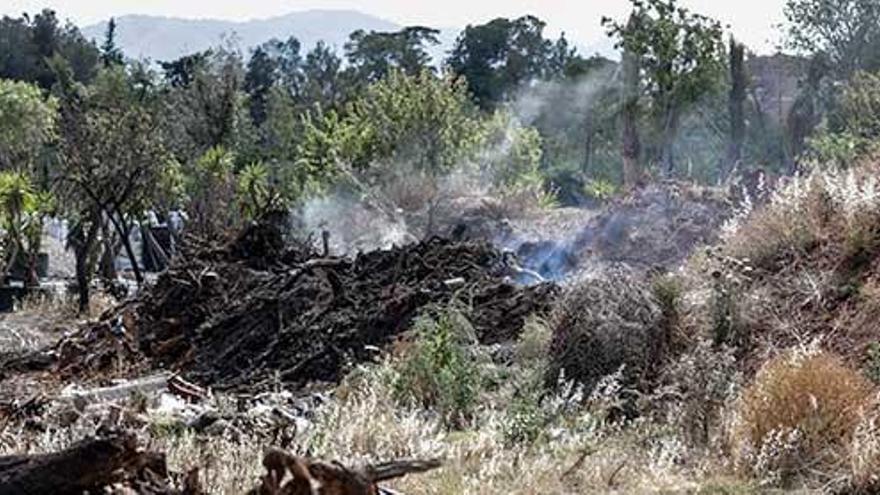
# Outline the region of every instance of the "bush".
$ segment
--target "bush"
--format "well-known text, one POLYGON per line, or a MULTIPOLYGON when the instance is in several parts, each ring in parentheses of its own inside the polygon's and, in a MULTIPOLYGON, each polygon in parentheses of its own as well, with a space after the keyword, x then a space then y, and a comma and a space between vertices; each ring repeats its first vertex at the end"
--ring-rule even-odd
POLYGON ((847 468, 848 452, 863 411, 872 397, 873 387, 860 373, 845 366, 837 356, 820 352, 793 352, 768 361, 758 373, 754 381, 742 394, 737 409, 737 423, 734 428, 733 437, 738 465, 757 475, 778 482, 786 482, 813 473, 824 473, 830 476, 847 468))
POLYGON ((613 374, 623 367, 623 386, 641 388, 652 378, 666 343, 663 328, 663 313, 652 292, 651 286, 623 268, 615 267, 596 277, 585 278, 569 288, 552 314, 550 319, 553 336, 549 354, 551 358, 545 382, 553 387, 561 375, 583 386, 585 394, 589 394, 602 378, 613 374))
POLYGON ((474 355, 468 348, 476 341, 473 328, 460 310, 452 306, 430 310, 415 320, 414 329, 416 339, 397 364, 398 377, 393 385, 399 400, 417 402, 421 407, 436 409, 450 426, 461 427, 469 420, 475 408, 480 384, 480 373, 474 355))
POLYGON ((682 437, 692 445, 706 445, 721 437, 722 415, 725 408, 735 399, 741 378, 733 351, 730 347, 713 345, 710 341, 704 339, 699 341, 694 347, 664 368, 661 375, 662 389, 650 398, 655 406, 661 406, 662 416, 666 423, 675 427, 682 437))

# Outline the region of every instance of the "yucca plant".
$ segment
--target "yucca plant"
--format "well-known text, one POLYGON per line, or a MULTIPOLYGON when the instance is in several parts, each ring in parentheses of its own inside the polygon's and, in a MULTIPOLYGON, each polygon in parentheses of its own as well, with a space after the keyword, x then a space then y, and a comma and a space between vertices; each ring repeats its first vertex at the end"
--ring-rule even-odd
POLYGON ((50 193, 38 191, 34 188, 29 176, 22 172, 7 171, 0 173, 0 221, 4 230, 3 247, 3 279, 5 280, 15 265, 23 261, 28 271, 29 282, 35 281, 34 269, 41 244, 43 221, 52 207, 53 202, 50 193))

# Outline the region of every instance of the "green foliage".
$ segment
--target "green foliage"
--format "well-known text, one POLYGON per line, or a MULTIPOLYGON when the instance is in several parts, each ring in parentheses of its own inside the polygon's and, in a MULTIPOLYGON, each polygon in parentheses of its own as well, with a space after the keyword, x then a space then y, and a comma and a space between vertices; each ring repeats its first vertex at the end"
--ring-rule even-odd
POLYGON ((459 36, 447 62, 453 72, 467 80, 468 89, 477 103, 484 109, 492 109, 526 83, 545 77, 553 77, 555 72, 563 71, 576 66, 576 57, 568 48, 566 42, 557 42, 555 48, 551 41, 543 37, 544 22, 533 16, 528 15, 515 19, 498 18, 481 25, 469 25, 459 36))
POLYGON ((73 80, 84 83, 91 81, 99 64, 99 51, 91 41, 87 40, 72 23, 61 25, 54 11, 46 9, 34 15, 23 15, 19 18, 5 17, 0 18, 0 79, 12 79, 36 84, 43 90, 51 90, 58 81, 56 72, 52 70, 49 61, 54 58, 60 58, 69 66, 73 80))
POLYGON ((33 160, 45 144, 54 138, 57 109, 57 101, 53 98, 44 98, 39 88, 29 83, 0 79, 0 167, 9 168, 26 169, 33 165, 33 160))
POLYGON ((43 223, 44 219, 49 213, 53 207, 53 200, 49 193, 36 190, 33 185, 28 175, 22 172, 5 171, 0 173, 0 219, 4 233, 2 247, 3 245, 4 264, 3 273, 4 277, 14 262, 21 260, 28 262, 34 259, 40 249, 43 223))
POLYGON ((503 433, 506 444, 512 444, 523 443, 528 444, 537 441, 541 436, 546 434, 547 426, 551 419, 546 409, 541 403, 542 396, 545 392, 540 374, 532 373, 515 393, 506 408, 506 420, 503 424, 503 433))
POLYGON ((450 426, 463 426, 476 408, 480 381, 480 371, 469 348, 475 341, 472 327, 460 310, 452 305, 424 313, 414 322, 413 330, 417 338, 398 364, 399 375, 394 385, 398 400, 413 401, 426 408, 431 408, 439 412, 450 426))
POLYGON ((425 45, 438 45, 439 30, 417 26, 404 28, 396 32, 381 32, 357 30, 352 33, 345 45, 346 57, 360 80, 376 82, 389 75, 394 69, 410 76, 416 76, 423 71, 430 70, 430 56, 425 49, 425 45))
POLYGON ((840 119, 845 130, 857 138, 868 140, 875 140, 880 139, 880 73, 857 72, 848 83, 843 92, 840 104, 840 119))
POLYGON ((807 139, 807 157, 816 165, 848 168, 852 166, 861 158, 877 150, 875 142, 880 138, 880 75, 874 73, 856 72, 839 95, 833 117, 834 128, 826 126, 807 139))
POLYGON ((858 158, 864 155, 870 147, 870 142, 846 131, 838 133, 822 131, 807 139, 807 155, 815 165, 825 167, 848 168, 856 163, 858 158))
POLYGON ((186 175, 186 188, 188 201, 187 208, 193 219, 191 226, 194 232, 210 238, 221 235, 236 225, 239 220, 235 206, 236 196, 236 180, 234 174, 235 154, 221 146, 217 146, 209 149, 197 160, 192 164, 186 175))
POLYGON ((485 127, 485 137, 482 143, 484 158, 481 162, 484 174, 489 176, 491 183, 502 188, 513 188, 543 185, 543 177, 540 172, 542 149, 542 137, 536 129, 524 126, 507 112, 498 111, 488 118, 485 127))
POLYGON ((615 184, 607 180, 599 179, 589 179, 584 187, 584 191, 587 196, 596 200, 602 201, 606 201, 617 195, 618 189, 615 184))
POLYGON ((618 46, 637 57, 645 90, 650 99, 650 112, 658 142, 655 147, 654 158, 663 165, 665 172, 671 172, 674 165, 672 149, 683 112, 707 93, 716 88, 724 69, 723 59, 722 28, 719 22, 692 12, 678 5, 676 0, 632 0, 634 10, 628 23, 622 24, 605 18, 602 23, 607 26, 609 36, 618 39, 618 46))
POLYGON ((784 11, 788 24, 786 44, 791 48, 812 54, 824 53, 839 70, 832 73, 832 77, 845 78, 860 69, 878 68, 877 48, 880 41, 880 4, 875 0, 787 0, 784 11))
POLYGON ((281 195, 270 182, 268 168, 262 163, 257 162, 246 165, 237 175, 237 194, 240 209, 245 219, 257 220, 269 213, 283 210, 285 205, 281 195))
POLYGON ((446 172, 472 154, 480 142, 482 123, 469 101, 463 83, 439 78, 426 71, 411 77, 395 70, 386 78, 368 87, 364 93, 350 103, 344 117, 333 111, 307 117, 299 163, 309 169, 319 171, 331 170, 343 166, 363 172, 381 163, 395 162, 408 164, 416 169, 439 175, 446 172))

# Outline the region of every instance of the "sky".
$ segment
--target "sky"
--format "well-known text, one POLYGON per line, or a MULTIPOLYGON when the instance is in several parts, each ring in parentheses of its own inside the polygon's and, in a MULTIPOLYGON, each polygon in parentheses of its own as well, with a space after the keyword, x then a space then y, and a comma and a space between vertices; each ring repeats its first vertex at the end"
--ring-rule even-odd
MULTIPOLYGON (((431 26, 460 28, 468 24, 481 23, 496 17, 515 17, 526 14, 536 15, 548 23, 548 34, 555 35, 562 32, 582 46, 594 46, 603 42, 604 36, 600 23, 602 15, 623 19, 629 11, 629 0, 322 0, 98 0, 0 0, 0 14, 17 16, 24 12, 36 12, 46 7, 54 9, 61 18, 67 18, 81 26, 127 14, 143 14, 190 18, 208 18, 240 21, 281 15, 296 11, 315 9, 351 9, 384 18, 402 25, 418 24, 431 26)), ((719 19, 742 41, 753 50, 760 53, 773 52, 780 40, 776 26, 783 20, 782 11, 785 0, 680 0, 682 4, 697 12, 719 19)))

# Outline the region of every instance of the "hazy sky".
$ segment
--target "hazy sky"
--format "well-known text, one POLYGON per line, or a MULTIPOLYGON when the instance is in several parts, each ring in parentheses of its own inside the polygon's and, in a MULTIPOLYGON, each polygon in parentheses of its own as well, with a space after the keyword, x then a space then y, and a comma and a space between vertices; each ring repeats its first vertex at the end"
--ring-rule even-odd
MULTIPOLYGON (((500 16, 513 17, 527 13, 534 14, 548 22, 548 29, 554 34, 564 30, 569 37, 584 45, 593 46, 603 37, 599 21, 602 16, 624 17, 629 10, 629 2, 625 0, 346 0, 139 0, 0 0, 0 14, 18 15, 24 12, 35 12, 45 7, 54 8, 62 18, 68 18, 81 25, 93 23, 109 17, 135 13, 193 18, 215 18, 231 20, 243 20, 280 15, 294 11, 320 8, 331 9, 352 9, 375 15, 402 24, 421 24, 442 27, 462 27, 469 23, 478 23, 500 16)), ((782 21, 782 6, 786 0, 681 0, 683 4, 697 11, 714 17, 729 25, 736 35, 754 50, 763 52, 771 51, 780 40, 774 26, 782 21)))

